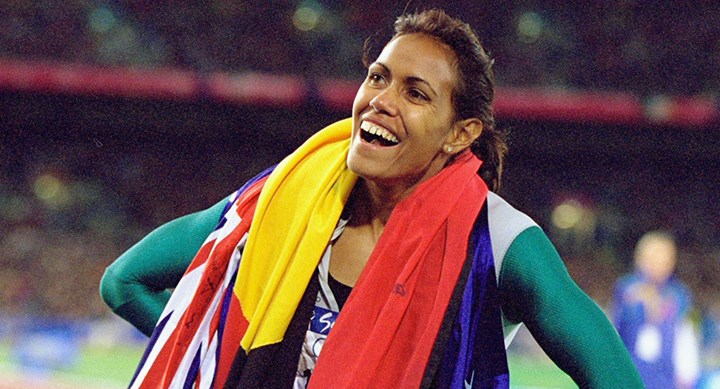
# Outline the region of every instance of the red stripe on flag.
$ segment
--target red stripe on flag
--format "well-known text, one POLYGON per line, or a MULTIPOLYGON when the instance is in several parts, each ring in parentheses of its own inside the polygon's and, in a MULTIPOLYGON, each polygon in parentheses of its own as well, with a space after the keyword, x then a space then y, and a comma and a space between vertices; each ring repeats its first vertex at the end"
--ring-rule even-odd
POLYGON ((244 352, 240 347, 241 340, 247 329, 249 324, 242 313, 237 297, 232 292, 230 304, 222 338, 222 343, 219 350, 219 359, 217 362, 217 370, 215 383, 223 383, 227 381, 235 357, 238 352, 244 352))

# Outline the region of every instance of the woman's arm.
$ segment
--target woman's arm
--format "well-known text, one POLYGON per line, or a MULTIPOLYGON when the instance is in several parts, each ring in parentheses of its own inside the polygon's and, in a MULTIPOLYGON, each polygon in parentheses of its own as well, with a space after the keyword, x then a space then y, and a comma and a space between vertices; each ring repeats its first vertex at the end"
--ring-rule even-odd
POLYGON ((206 238, 214 229, 218 223, 227 200, 227 198, 208 209, 178 218, 157 228, 123 254, 107 268, 100 284, 100 292, 103 299, 115 313, 129 322, 149 337, 170 296, 169 288, 174 288, 206 238))
POLYGON ((642 388, 643 384, 627 350, 612 325, 603 312, 572 280, 554 247, 542 230, 535 226, 524 230, 513 242, 504 258, 499 280, 502 309, 508 319, 515 322, 522 321, 549 357, 581 387, 602 388, 642 388))

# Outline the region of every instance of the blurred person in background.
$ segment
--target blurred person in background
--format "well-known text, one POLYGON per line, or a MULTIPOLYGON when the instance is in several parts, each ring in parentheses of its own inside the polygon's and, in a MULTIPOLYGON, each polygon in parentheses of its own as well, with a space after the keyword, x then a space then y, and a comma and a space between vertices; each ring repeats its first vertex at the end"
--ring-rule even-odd
MULTIPOLYGON (((702 348, 702 374, 698 380, 697 389, 711 389, 720 387, 720 291, 714 290, 708 299, 711 303, 703 309, 701 330, 702 348)), ((717 261, 717 257, 712 259, 717 261)))
POLYGON ((107 270, 101 284, 101 294, 114 311, 152 338, 130 387, 334 387, 509 387, 506 349, 523 322, 549 356, 583 388, 633 388, 643 386, 628 353, 607 317, 570 277, 552 243, 537 224, 497 195, 507 146, 502 132, 495 128, 492 107, 494 88, 493 63, 470 26, 436 9, 397 18, 394 35, 377 56, 366 52, 367 77, 356 94, 351 117, 322 129, 277 166, 266 170, 229 197, 206 210, 176 219, 158 228, 116 260, 107 270))
POLYGON ((699 374, 699 343, 697 333, 689 317, 692 310, 692 297, 690 291, 674 274, 677 260, 677 249, 674 239, 669 233, 662 231, 651 231, 642 236, 637 243, 634 256, 635 271, 621 278, 615 287, 612 311, 614 324, 632 356, 647 388, 693 388, 699 374))

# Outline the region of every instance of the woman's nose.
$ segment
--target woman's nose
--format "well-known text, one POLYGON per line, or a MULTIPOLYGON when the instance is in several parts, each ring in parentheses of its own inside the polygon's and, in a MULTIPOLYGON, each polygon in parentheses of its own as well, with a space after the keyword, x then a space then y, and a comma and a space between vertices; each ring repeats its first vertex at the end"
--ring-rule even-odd
POLYGON ((379 113, 383 113, 388 115, 393 116, 397 114, 397 94, 392 87, 388 87, 379 92, 377 95, 370 100, 370 105, 374 112, 379 113))

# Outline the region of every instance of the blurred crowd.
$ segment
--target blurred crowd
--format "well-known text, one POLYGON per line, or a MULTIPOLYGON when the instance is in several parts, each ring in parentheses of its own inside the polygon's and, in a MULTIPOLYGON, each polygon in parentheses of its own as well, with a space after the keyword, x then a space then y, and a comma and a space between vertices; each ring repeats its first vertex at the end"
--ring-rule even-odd
MULTIPOLYGON (((212 205, 238 188, 240 184, 262 169, 278 161, 275 154, 284 152, 282 146, 268 153, 259 142, 236 143, 230 148, 226 139, 214 138, 211 134, 187 137, 187 133, 167 134, 138 131, 132 122, 122 129, 115 117, 112 131, 95 134, 83 134, 82 123, 68 124, 62 128, 25 127, 21 129, 2 128, 0 147, 0 286, 0 316, 37 316, 70 319, 89 319, 107 316, 109 311, 98 295, 99 281, 106 267, 124 251, 155 227, 175 217, 212 205), (242 166, 233 162, 243 155, 242 166)), ((127 116, 123 108, 118 108, 118 116, 127 116)), ((99 110, 114 109, 104 104, 99 110)))
POLYGON ((0 57, 90 63, 109 66, 174 67, 204 72, 222 71, 237 72, 248 70, 298 74, 311 79, 330 77, 355 79, 363 75, 359 53, 367 37, 384 35, 395 17, 405 9, 438 6, 466 20, 476 29, 495 58, 498 80, 502 85, 634 91, 642 96, 699 94, 717 96, 720 89, 720 61, 720 9, 714 1, 638 1, 634 0, 584 1, 569 4, 546 1, 462 1, 384 2, 372 0, 362 2, 313 0, 271 2, 224 0, 162 2, 142 0, 107 1, 91 0, 71 0, 67 2, 4 0, 0 14, 0 57))

